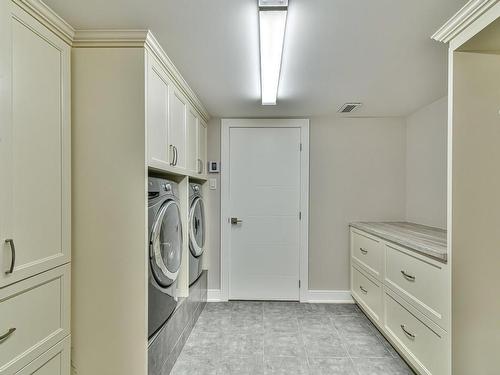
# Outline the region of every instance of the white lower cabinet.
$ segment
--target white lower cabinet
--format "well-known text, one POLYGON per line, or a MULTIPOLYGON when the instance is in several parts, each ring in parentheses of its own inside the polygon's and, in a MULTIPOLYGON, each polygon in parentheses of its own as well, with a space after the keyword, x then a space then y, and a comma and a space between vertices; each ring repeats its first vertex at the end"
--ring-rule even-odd
POLYGON ((449 317, 451 292, 449 268, 447 264, 425 256, 409 249, 395 244, 356 229, 351 229, 351 294, 360 307, 419 375, 451 375, 451 357, 449 317))
POLYGON ((68 375, 70 372, 70 336, 68 336, 41 355, 32 362, 14 374, 18 375, 68 375))
POLYGON ((447 366, 446 355, 448 343, 448 336, 446 332, 414 310, 394 293, 387 289, 384 295, 385 319, 384 329, 391 340, 399 349, 403 351, 412 364, 423 374, 431 374, 435 375, 448 374, 450 369, 447 366))
POLYGON ((352 286, 352 293, 356 296, 356 300, 364 307, 366 312, 370 314, 373 320, 377 321, 381 321, 382 301, 382 289, 380 283, 363 274, 358 268, 352 266, 351 270, 352 286))
POLYGON ((69 335, 70 329, 70 264, 62 266, 22 281, 0 290, 0 337, 4 337, 0 342, 0 375, 15 374, 46 351, 69 335))

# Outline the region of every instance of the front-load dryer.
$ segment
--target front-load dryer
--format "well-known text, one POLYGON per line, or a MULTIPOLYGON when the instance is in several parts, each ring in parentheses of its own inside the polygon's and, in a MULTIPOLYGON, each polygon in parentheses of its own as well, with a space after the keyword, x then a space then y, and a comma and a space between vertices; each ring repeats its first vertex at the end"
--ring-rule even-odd
POLYGON ((202 272, 202 260, 205 242, 205 229, 206 225, 205 220, 205 215, 204 204, 202 194, 202 188, 200 184, 190 183, 189 188, 189 200, 190 204, 189 215, 189 266, 189 284, 192 285, 198 279, 202 272))
POLYGON ((148 303, 148 337, 150 338, 163 326, 177 306, 176 288, 177 280, 182 258, 182 225, 179 204, 177 184, 168 180, 154 177, 148 177, 148 192, 149 264, 148 303))

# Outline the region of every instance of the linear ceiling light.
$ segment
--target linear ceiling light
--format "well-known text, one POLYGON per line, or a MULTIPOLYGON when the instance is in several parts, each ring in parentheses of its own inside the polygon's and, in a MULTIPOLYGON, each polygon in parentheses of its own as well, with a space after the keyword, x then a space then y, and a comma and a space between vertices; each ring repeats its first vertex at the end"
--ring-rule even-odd
POLYGON ((281 66, 287 15, 288 0, 259 0, 260 49, 261 69, 261 87, 262 105, 276 105, 281 66))

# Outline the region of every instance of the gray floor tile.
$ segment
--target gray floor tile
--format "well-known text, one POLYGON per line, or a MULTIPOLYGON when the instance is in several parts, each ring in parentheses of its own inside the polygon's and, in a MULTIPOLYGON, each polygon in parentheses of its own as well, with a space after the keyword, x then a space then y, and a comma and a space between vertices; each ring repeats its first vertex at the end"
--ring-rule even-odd
POLYGON ((318 331, 322 332, 327 331, 327 332, 336 331, 336 329, 329 316, 321 314, 310 314, 298 317, 299 326, 302 331, 318 331))
POLYGON ((377 358, 388 357, 393 358, 391 354, 385 345, 377 337, 368 335, 366 336, 350 336, 347 338, 343 338, 345 344, 349 354, 351 357, 368 358, 377 358))
POLYGON ((342 341, 337 334, 326 331, 321 332, 319 331, 309 331, 302 333, 304 343, 308 358, 337 357, 347 357, 348 355, 342 341))
POLYGON ((325 305, 327 311, 336 316, 343 316, 358 315, 358 316, 363 314, 359 307, 355 304, 327 304, 329 305, 325 305))
POLYGON ((250 333, 245 334, 241 333, 228 333, 225 334, 222 342, 221 353, 223 357, 228 356, 242 356, 240 357, 261 356, 262 358, 263 352, 264 340, 262 334, 250 333))
POLYGON ((310 375, 358 375, 354 366, 352 362, 349 358, 310 358, 309 363, 310 375))
POLYGON ((359 375, 414 375, 413 371, 404 363, 404 361, 392 358, 352 358, 355 365, 359 375))
POLYGON ((264 375, 264 366, 262 354, 258 356, 246 357, 227 356, 221 359, 218 366, 218 370, 217 375, 264 375))
POLYGON ((173 375, 198 375, 266 374, 356 375, 409 375, 413 373, 382 335, 356 305, 301 304, 293 302, 259 302, 236 301, 225 303, 209 303, 201 314, 172 371, 173 375))
POLYGON ((216 359, 210 358, 205 358, 201 359, 198 357, 182 354, 177 360, 170 374, 173 375, 218 375, 218 363, 216 359))
POLYGON ((301 335, 298 333, 294 334, 272 333, 267 332, 264 337, 264 355, 267 357, 281 356, 294 357, 299 357, 303 358, 306 355, 303 341, 301 335))
POLYGON ((305 358, 289 357, 264 357, 264 375, 309 375, 307 360, 305 358))
POLYGON ((211 359, 216 358, 220 355, 223 339, 222 333, 207 332, 193 331, 189 337, 182 351, 182 354, 188 357, 190 356, 207 358, 211 359))

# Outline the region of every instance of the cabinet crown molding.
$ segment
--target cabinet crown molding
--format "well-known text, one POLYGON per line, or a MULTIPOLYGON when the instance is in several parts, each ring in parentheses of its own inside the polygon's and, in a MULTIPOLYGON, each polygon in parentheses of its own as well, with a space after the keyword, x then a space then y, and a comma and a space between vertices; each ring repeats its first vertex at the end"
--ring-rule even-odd
POLYGON ((75 29, 70 25, 42 1, 40 0, 13 0, 13 2, 29 13, 32 16, 53 32, 65 42, 70 45, 72 44, 75 33, 75 29))
POLYGON ((73 40, 73 47, 80 48, 145 48, 156 57, 163 66, 176 86, 186 97, 205 122, 209 121, 210 115, 202 103, 170 59, 150 30, 109 30, 76 30, 73 40))
POLYGON ((451 18, 437 31, 433 34, 431 38, 439 42, 447 43, 452 40, 485 13, 499 2, 499 0, 471 0, 466 4, 451 18))

